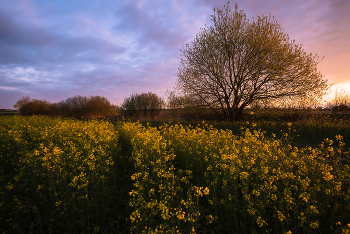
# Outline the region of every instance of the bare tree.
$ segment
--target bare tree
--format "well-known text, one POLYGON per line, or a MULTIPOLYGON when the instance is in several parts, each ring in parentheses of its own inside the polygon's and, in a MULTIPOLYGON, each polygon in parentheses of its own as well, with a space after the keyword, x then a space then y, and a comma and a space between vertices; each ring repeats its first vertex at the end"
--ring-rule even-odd
POLYGON ((337 86, 334 91, 334 95, 332 99, 329 101, 329 105, 332 106, 345 105, 349 105, 350 103, 350 93, 346 90, 339 86, 337 86))
POLYGON ((311 97, 319 100, 328 88, 327 82, 316 67, 320 61, 318 56, 305 53, 302 46, 289 39, 288 35, 284 33, 281 27, 272 16, 258 16, 250 22, 242 10, 238 10, 237 3, 233 12, 228 4, 221 7, 216 7, 212 16, 213 26, 201 30, 190 44, 186 44, 181 51, 182 55, 181 62, 177 75, 178 79, 176 89, 189 100, 194 100, 194 103, 200 103, 210 108, 223 118, 228 120, 241 119, 244 108, 257 101, 290 97, 311 97))
POLYGON ((350 110, 350 93, 346 90, 339 86, 337 86, 334 91, 332 98, 328 101, 328 107, 331 108, 333 114, 334 113, 349 112, 350 110))

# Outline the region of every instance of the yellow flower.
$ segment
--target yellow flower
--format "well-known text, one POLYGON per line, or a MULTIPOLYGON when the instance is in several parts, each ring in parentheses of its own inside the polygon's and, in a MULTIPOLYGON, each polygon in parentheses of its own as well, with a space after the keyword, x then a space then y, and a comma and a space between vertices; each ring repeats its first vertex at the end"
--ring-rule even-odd
POLYGON ((319 222, 317 221, 313 222, 311 222, 310 225, 311 228, 315 229, 319 227, 319 222))
POLYGON ((9 182, 7 186, 7 189, 10 190, 14 188, 14 185, 9 182))
POLYGON ((256 223, 260 226, 258 227, 262 227, 265 223, 265 221, 259 216, 256 221, 256 223))
POLYGON ((206 187, 203 191, 204 196, 205 195, 208 195, 209 193, 209 188, 206 187))
POLYGON ((196 228, 192 227, 191 234, 195 234, 196 232, 195 233, 195 229, 196 228))
POLYGON ((279 211, 277 211, 278 213, 278 219, 282 222, 285 218, 285 216, 283 215, 284 214, 279 211))
POLYGON ((323 176, 324 180, 326 180, 327 181, 332 179, 333 177, 332 173, 331 175, 330 172, 327 172, 322 174, 325 176, 323 176))
POLYGON ((185 212, 178 212, 177 215, 178 220, 179 219, 183 219, 185 216, 185 212))

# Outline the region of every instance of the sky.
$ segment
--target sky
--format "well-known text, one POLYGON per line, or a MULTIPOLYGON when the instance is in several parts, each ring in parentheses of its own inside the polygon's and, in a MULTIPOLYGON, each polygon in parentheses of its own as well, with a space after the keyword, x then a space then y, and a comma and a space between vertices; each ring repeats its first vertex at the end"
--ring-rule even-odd
MULTIPOLYGON (((211 17, 214 6, 224 6, 228 0, 59 0, 1 0, 0 5, 0 109, 13 109, 13 105, 23 96, 29 96, 33 99, 45 99, 51 102, 57 102, 77 95, 106 97, 111 103, 121 105, 124 99, 134 93, 152 92, 166 99, 165 90, 173 90, 177 80, 176 74, 180 63, 182 46, 194 40, 200 29, 211 25, 211 17)), ((305 52, 319 55, 323 59, 318 65, 318 69, 333 87, 340 86, 350 92, 350 0, 238 0, 230 3, 232 9, 236 2, 240 10, 244 11, 250 20, 258 15, 272 15, 295 43, 302 44, 305 52)))

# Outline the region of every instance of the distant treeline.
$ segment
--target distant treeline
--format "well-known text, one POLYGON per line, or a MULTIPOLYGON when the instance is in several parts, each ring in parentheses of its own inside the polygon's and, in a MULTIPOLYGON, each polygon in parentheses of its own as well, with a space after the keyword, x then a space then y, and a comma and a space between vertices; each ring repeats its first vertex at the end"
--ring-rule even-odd
MULTIPOLYGON (((159 120, 163 119, 184 120, 224 120, 220 117, 220 113, 224 109, 216 108, 208 108, 200 106, 176 106, 166 105, 163 99, 152 93, 133 94, 124 100, 121 106, 114 105, 109 102, 107 98, 99 96, 92 96, 88 97, 79 95, 65 99, 57 103, 52 103, 46 100, 31 99, 27 96, 17 101, 14 107, 18 109, 19 113, 24 116, 39 115, 56 116, 82 118, 98 118, 102 117, 117 118, 123 118, 135 120, 159 120)), ((350 112, 350 107, 345 103, 336 103, 339 105, 329 105, 327 109, 318 108, 312 110, 309 108, 303 109, 297 108, 255 107, 246 109, 242 120, 253 119, 270 119, 288 121, 294 121, 305 117, 310 114, 331 114, 346 114, 350 112)), ((0 112, 12 114, 16 110, 0 109, 0 112)))
POLYGON ((4 113, 4 112, 8 113, 17 112, 17 110, 7 109, 0 109, 0 113, 4 113))
MULTIPOLYGON (((66 117, 75 117, 79 118, 84 117, 88 118, 95 117, 112 115, 116 113, 117 106, 111 104, 106 98, 98 96, 93 96, 89 97, 83 96, 78 95, 64 100, 60 102, 56 103, 51 103, 45 100, 39 100, 35 99, 29 100, 28 99, 19 105, 19 110, 20 114, 25 116, 36 115, 61 116, 66 117)), ((22 100, 26 98, 27 97, 23 97, 22 100)))
POLYGON ((99 96, 92 96, 88 97, 79 95, 65 99, 57 103, 52 103, 46 100, 30 99, 30 96, 23 97, 13 106, 18 109, 21 115, 27 116, 36 115, 59 116, 66 117, 87 118, 106 117, 120 115, 122 111, 125 117, 131 118, 150 117, 155 118, 164 107, 165 102, 154 93, 148 92, 149 93, 133 94, 125 99, 121 107, 110 103, 107 98, 99 96))

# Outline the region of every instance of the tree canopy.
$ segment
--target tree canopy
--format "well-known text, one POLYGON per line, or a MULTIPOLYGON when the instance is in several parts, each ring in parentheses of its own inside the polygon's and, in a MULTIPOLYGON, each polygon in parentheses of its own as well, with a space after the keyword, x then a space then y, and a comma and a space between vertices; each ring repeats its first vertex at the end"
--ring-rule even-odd
POLYGON ((320 99, 328 88, 327 82, 321 73, 317 71, 317 64, 321 61, 317 55, 307 54, 300 44, 296 44, 294 40, 290 40, 273 16, 258 16, 250 22, 236 4, 233 12, 229 4, 222 7, 215 7, 211 18, 213 26, 201 29, 193 41, 181 49, 182 59, 177 75, 178 79, 176 88, 187 100, 191 100, 194 105, 209 107, 224 119, 232 120, 241 118, 245 107, 262 100, 285 98, 298 98, 302 100, 306 98, 320 99))
POLYGON ((149 93, 133 94, 129 97, 125 98, 122 107, 125 110, 132 110, 130 111, 139 110, 150 110, 161 109, 164 102, 162 99, 155 94, 151 92, 147 92, 149 93))

